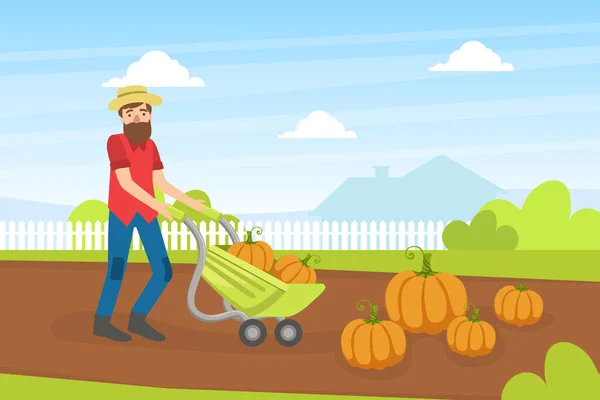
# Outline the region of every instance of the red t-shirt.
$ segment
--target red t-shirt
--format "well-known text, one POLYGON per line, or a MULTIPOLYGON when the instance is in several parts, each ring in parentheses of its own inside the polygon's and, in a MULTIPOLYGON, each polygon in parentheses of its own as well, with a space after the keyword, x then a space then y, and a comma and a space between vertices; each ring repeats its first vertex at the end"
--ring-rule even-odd
POLYGON ((122 168, 129 168, 132 180, 148 193, 154 197, 153 171, 164 168, 156 145, 152 139, 148 139, 139 145, 130 142, 124 134, 112 134, 107 141, 107 150, 110 163, 110 173, 108 207, 125 225, 129 225, 135 214, 139 212, 148 223, 156 218, 158 213, 123 189, 119 183, 115 170, 122 168))

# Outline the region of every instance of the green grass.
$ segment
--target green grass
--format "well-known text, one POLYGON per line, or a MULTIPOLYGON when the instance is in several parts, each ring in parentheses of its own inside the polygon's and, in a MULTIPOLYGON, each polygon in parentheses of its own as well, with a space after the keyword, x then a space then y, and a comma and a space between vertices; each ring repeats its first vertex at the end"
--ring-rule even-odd
POLYGON ((46 399, 79 400, 85 397, 91 399, 132 399, 136 396, 140 396, 145 400, 163 399, 192 400, 204 399, 217 400, 281 400, 285 399, 294 400, 306 399, 313 400, 341 400, 345 399, 366 400, 370 399, 393 400, 426 400, 424 399, 413 399, 385 397, 372 397, 321 395, 292 394, 274 393, 201 390, 181 389, 170 389, 129 385, 91 382, 65 379, 37 377, 7 374, 0 374, 0 398, 7 399, 46 399))
MULTIPOLYGON (((600 258, 600 251, 442 251, 432 251, 432 268, 436 271, 445 271, 456 275, 467 276, 533 279, 564 280, 600 282, 600 267, 596 264, 600 258)), ((308 262, 317 269, 328 270, 383 272, 396 272, 408 269, 420 269, 421 257, 417 252, 413 260, 406 259, 404 251, 384 251, 362 250, 345 251, 339 250, 307 251, 275 250, 275 258, 285 254, 295 254, 302 258, 308 253, 319 255, 322 261, 318 264, 308 262)), ((0 260, 69 261, 105 262, 108 254, 104 251, 0 251, 0 260)), ((195 264, 197 257, 197 251, 169 251, 173 263, 195 264)), ((130 257, 131 262, 148 262, 144 251, 132 251, 130 257)))

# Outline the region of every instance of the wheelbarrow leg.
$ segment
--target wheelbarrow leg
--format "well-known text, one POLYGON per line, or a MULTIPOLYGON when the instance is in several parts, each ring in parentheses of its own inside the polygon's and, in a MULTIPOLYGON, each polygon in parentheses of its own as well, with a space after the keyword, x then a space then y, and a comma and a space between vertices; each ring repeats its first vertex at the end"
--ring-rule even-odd
MULTIPOLYGON (((225 298, 223 298, 222 301, 223 307, 226 312, 230 312, 234 310, 233 309, 231 305, 229 304, 225 298)), ((241 316, 237 316, 233 319, 239 322, 244 322, 248 319, 247 318, 245 319, 241 316)))

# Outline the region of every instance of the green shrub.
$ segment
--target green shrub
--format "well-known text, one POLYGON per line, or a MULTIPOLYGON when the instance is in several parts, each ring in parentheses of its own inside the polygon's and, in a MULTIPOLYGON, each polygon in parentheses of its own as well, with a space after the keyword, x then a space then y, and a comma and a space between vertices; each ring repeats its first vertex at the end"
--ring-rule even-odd
POLYGON ((497 221, 494 212, 489 210, 478 212, 469 225, 462 221, 458 220, 452 221, 445 229, 442 235, 442 239, 447 250, 514 250, 517 246, 519 239, 516 230, 509 226, 503 226, 497 227, 497 221))
POLYGON ((515 375, 508 381, 503 390, 501 400, 573 400, 600 399, 600 375, 594 363, 588 354, 576 345, 566 342, 560 342, 553 345, 547 353, 545 360, 545 381, 537 375, 526 372, 515 375))
POLYGON ((600 242, 597 238, 600 227, 600 212, 592 209, 580 209, 571 216, 571 201, 568 189, 564 184, 558 181, 549 181, 541 184, 530 192, 521 209, 506 200, 493 200, 484 205, 480 211, 489 210, 495 213, 498 225, 509 225, 515 229, 519 238, 516 250, 600 250, 600 242))

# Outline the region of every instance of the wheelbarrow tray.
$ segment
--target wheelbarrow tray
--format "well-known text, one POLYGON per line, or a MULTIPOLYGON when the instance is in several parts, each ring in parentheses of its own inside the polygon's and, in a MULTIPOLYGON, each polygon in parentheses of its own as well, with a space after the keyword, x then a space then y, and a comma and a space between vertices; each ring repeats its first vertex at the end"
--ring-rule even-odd
POLYGON ((235 308, 245 313, 250 317, 290 317, 302 311, 318 298, 325 289, 325 285, 320 283, 310 284, 291 284, 284 282, 223 250, 216 246, 209 246, 207 250, 207 255, 202 277, 209 285, 235 308))

